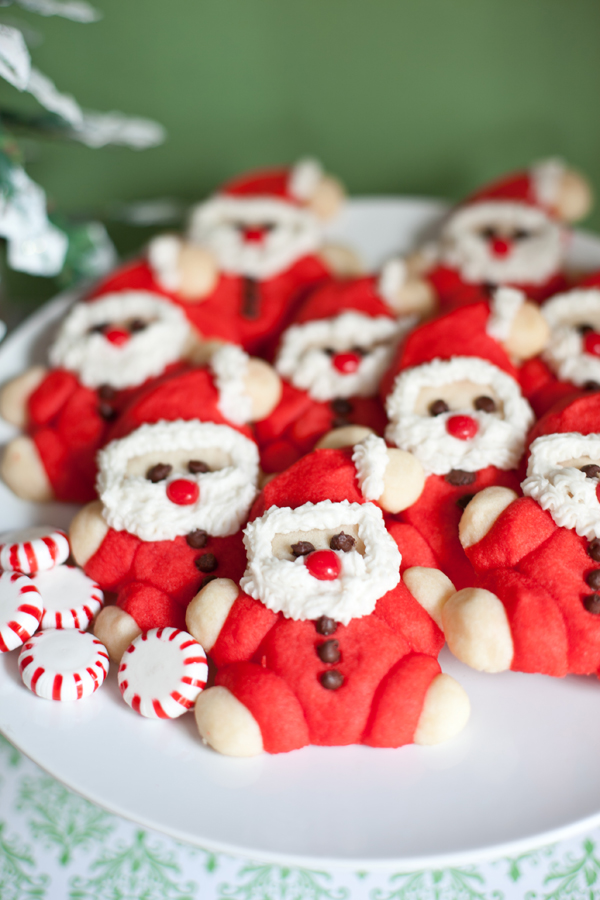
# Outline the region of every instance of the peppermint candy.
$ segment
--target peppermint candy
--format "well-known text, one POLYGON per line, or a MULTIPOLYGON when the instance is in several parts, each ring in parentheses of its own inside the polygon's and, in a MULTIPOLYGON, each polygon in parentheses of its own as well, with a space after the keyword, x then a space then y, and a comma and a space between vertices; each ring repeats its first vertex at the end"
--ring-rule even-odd
POLYGON ((59 566, 54 569, 42 572, 32 578, 34 584, 41 594, 43 605, 42 629, 54 628, 59 629, 66 628, 85 629, 104 605, 104 595, 99 586, 80 569, 70 566, 59 566))
POLYGON ((170 627, 149 630, 136 638, 124 654, 119 668, 118 681, 123 698, 135 711, 148 718, 177 718, 193 706, 198 695, 205 687, 208 674, 207 660, 203 648, 189 633, 170 627))
POLYGON ((91 634, 81 630, 67 629, 52 629, 35 634, 24 646, 19 657, 19 667, 24 685, 39 697, 60 701, 72 701, 88 697, 102 685, 108 672, 109 658, 104 645, 91 634))
POLYGON ((65 562, 70 552, 70 547, 67 535, 62 530, 47 526, 36 526, 4 533, 0 537, 0 569, 7 571, 17 571, 26 574, 33 574, 51 569, 65 562))
POLYGON ((43 607, 42 599, 38 590, 29 577, 19 572, 1 572, 0 577, 0 652, 7 652, 20 646, 36 632, 42 619, 43 607))

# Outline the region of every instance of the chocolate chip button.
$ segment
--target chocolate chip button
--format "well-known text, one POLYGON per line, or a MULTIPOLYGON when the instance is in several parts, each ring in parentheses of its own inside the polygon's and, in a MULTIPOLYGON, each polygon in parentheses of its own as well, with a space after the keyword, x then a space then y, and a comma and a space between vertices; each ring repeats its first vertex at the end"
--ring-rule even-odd
POLYGON ((172 465, 159 463, 148 469, 145 477, 153 483, 157 483, 166 479, 172 470, 172 465))
POLYGON ((330 639, 322 643, 317 646, 317 653, 322 662, 329 664, 337 663, 340 660, 339 641, 334 639, 330 639))
POLYGON ((476 410, 483 411, 489 413, 496 411, 496 404, 492 398, 488 396, 480 396, 475 399, 474 403, 474 407, 476 410))
POLYGON ((600 569, 595 569, 588 572, 585 577, 585 580, 588 586, 592 588, 595 591, 600 589, 600 569))
POLYGON ((581 471, 587 476, 585 477, 591 479, 597 477, 600 473, 600 466, 593 464, 589 464, 581 467, 581 471))
POLYGON ((437 416, 445 412, 449 411, 449 408, 445 401, 439 399, 432 403, 429 407, 429 412, 431 416, 437 416))
POLYGON ((594 593, 584 597, 583 602, 585 609, 589 612, 594 615, 600 614, 600 594, 594 593))
POLYGON ((353 410, 353 404, 348 400, 344 398, 335 398, 331 403, 332 411, 341 416, 346 416, 350 414, 353 410))
POLYGON ((218 567, 218 562, 214 554, 209 552, 201 555, 195 562, 196 567, 202 572, 209 573, 214 571, 218 567))
POLYGON ((215 575, 210 574, 205 576, 202 580, 200 584, 200 589, 204 588, 207 584, 217 579, 217 575, 215 575))
POLYGON ((107 384, 102 384, 98 389, 98 395, 101 400, 108 401, 112 400, 116 395, 116 391, 111 385, 107 384))
POLYGON ((476 473, 457 469, 453 469, 444 476, 446 482, 453 486, 464 486, 472 484, 476 479, 476 473))
POLYGON ((474 498, 475 494, 464 494, 456 501, 456 505, 460 508, 464 510, 473 498, 474 498))
POLYGON ((497 283, 487 281, 482 284, 482 290, 486 297, 491 297, 497 288, 497 283))
POLYGON ((321 685, 328 690, 336 690, 340 688, 344 681, 344 676, 337 670, 328 670, 320 675, 319 678, 321 685))
POLYGON ((315 626, 317 633, 324 636, 328 636, 336 632, 338 625, 337 621, 325 616, 323 616, 315 621, 315 626))
POLYGON ((194 549, 201 549, 205 547, 208 541, 209 536, 208 536, 207 532, 201 529, 198 529, 186 535, 186 541, 189 546, 194 549))
POLYGON ((101 417, 106 421, 111 421, 116 417, 117 413, 115 409, 108 403, 104 402, 100 402, 98 408, 98 412, 101 417))
POLYGON ((587 550, 589 556, 596 562, 600 562, 600 540, 596 538, 589 543, 587 550))
POLYGON ((355 543, 355 538, 342 532, 333 536, 330 541, 330 549, 346 552, 351 551, 355 543))
POLYGON ((585 391, 596 391, 600 390, 600 383, 594 380, 590 380, 585 382, 583 386, 585 391))
POLYGON ((198 460, 190 460, 188 464, 188 471, 193 474, 198 474, 210 472, 210 468, 204 461, 198 460))
POLYGON ((299 541, 291 546, 291 551, 294 556, 297 557, 308 555, 310 553, 314 552, 315 548, 311 542, 305 541, 299 541))
POLYGON ((331 423, 331 427, 335 429, 345 427, 350 424, 349 420, 343 416, 336 416, 331 423))

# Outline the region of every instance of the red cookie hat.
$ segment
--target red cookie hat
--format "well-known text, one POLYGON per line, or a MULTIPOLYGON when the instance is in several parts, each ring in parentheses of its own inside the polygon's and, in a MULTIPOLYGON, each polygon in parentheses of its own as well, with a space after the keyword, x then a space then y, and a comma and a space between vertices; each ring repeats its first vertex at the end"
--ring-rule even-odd
POLYGON ((294 324, 303 324, 307 322, 333 318, 343 313, 352 311, 371 318, 384 317, 395 319, 397 315, 389 303, 403 279, 403 264, 397 260, 391 260, 383 269, 379 277, 370 276, 331 282, 312 292, 300 309, 294 320, 294 324))
POLYGON ((477 203, 498 202, 518 203, 539 208, 553 218, 561 219, 557 204, 561 180, 567 168, 560 160, 550 159, 533 164, 530 168, 512 173, 483 187, 468 197, 459 207, 463 208, 477 203))
POLYGON ((321 165, 314 159, 302 159, 292 166, 255 170, 227 182, 218 190, 218 195, 241 199, 248 198, 268 198, 281 200, 300 206, 307 205, 324 175, 321 165))
POLYGON ((556 404, 543 416, 539 420, 532 429, 529 435, 529 444, 542 435, 558 433, 576 433, 584 435, 600 433, 600 392, 596 392, 573 399, 569 397, 564 398, 556 404))

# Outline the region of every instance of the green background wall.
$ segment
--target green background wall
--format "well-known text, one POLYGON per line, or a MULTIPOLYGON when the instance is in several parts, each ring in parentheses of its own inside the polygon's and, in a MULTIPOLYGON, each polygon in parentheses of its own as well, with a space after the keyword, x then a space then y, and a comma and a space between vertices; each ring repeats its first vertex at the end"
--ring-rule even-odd
MULTIPOLYGON (((105 212, 114 202, 173 195, 186 199, 199 199, 221 180, 245 168, 315 153, 357 193, 411 193, 457 197, 491 176, 546 155, 561 155, 588 174, 600 196, 600 2, 593 0, 229 0, 95 0, 104 19, 90 26, 8 10, 1 18, 25 21, 44 35, 44 42, 31 50, 35 64, 87 107, 153 117, 165 125, 169 136, 164 146, 141 153, 122 148, 95 149, 51 143, 29 162, 28 171, 63 209, 105 212)), ((117 229, 114 233, 122 250, 127 251, 145 235, 117 229)), ((4 87, 0 99, 19 104, 17 91, 4 87)), ((598 209, 589 224, 600 229, 598 209)))

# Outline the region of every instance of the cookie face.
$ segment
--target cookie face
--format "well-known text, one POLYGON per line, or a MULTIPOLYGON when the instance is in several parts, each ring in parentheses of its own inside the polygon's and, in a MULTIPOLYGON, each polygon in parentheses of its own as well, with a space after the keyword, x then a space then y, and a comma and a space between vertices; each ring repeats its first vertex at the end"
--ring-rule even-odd
POLYGON ((194 421, 179 421, 142 426, 126 438, 113 442, 99 454, 99 494, 104 506, 103 515, 109 525, 117 531, 125 530, 145 540, 171 540, 199 529, 215 536, 229 535, 239 530, 257 493, 258 453, 255 443, 228 426, 194 421))
POLYGON ((192 214, 189 230, 189 239, 208 248, 214 253, 221 270, 228 274, 236 274, 261 279, 273 277, 286 269, 302 256, 316 251, 321 239, 321 230, 316 217, 307 210, 274 198, 258 197, 239 198, 227 196, 219 196, 197 207, 192 214))
POLYGON ((576 290, 556 296, 543 305, 542 312, 550 328, 550 340, 544 355, 544 359, 560 380, 567 381, 582 387, 600 385, 600 290, 591 288, 576 290))
POLYGON ((338 397, 375 396, 382 376, 390 364, 399 338, 417 322, 413 316, 399 321, 383 316, 371 317, 354 312, 346 312, 337 317, 310 322, 290 327, 283 336, 276 364, 277 371, 297 388, 307 391, 314 400, 327 401, 338 397))
POLYGON ((533 414, 514 379, 492 364, 474 357, 456 357, 451 360, 437 360, 406 371, 399 375, 387 400, 387 412, 390 423, 386 431, 387 440, 416 455, 428 474, 447 474, 452 468, 473 472, 491 465, 504 469, 516 468, 522 455, 526 433, 533 420, 533 414))
POLYGON ((559 268, 564 252, 563 229, 540 209, 516 202, 489 201, 476 203, 458 209, 449 219, 443 231, 441 241, 441 256, 444 263, 458 269, 464 280, 471 282, 490 282, 498 284, 516 282, 543 282, 559 268))
POLYGON ((52 365, 76 373, 85 387, 96 388, 106 384, 117 389, 136 386, 143 383, 147 378, 161 374, 167 366, 180 358, 189 335, 189 326, 183 312, 173 305, 148 292, 136 291, 126 291, 114 294, 109 294, 94 301, 76 304, 63 323, 49 354, 52 365))
POLYGON ((524 494, 536 500, 542 508, 549 511, 557 525, 574 530, 577 534, 590 540, 600 537, 600 501, 598 492, 600 484, 600 434, 583 435, 575 433, 543 435, 532 443, 527 475, 522 487, 524 494))
POLYGON ((264 515, 246 527, 244 540, 248 556, 248 566, 240 584, 244 591, 274 611, 293 619, 315 619, 324 615, 346 624, 352 619, 372 613, 378 599, 398 584, 401 556, 396 544, 386 530, 381 510, 371 504, 324 501, 316 504, 308 503, 296 509, 272 507, 264 515))

